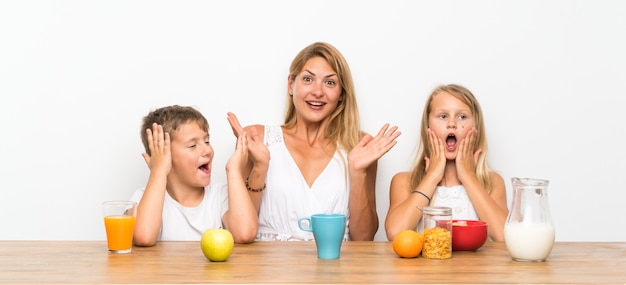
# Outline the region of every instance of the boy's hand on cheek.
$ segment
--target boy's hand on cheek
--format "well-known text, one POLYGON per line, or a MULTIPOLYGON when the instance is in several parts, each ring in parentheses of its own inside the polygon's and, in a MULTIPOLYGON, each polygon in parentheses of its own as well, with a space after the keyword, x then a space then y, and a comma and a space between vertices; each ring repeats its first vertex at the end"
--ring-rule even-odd
POLYGON ((148 166, 152 172, 160 172, 166 175, 168 174, 171 168, 171 145, 169 133, 163 131, 163 127, 155 123, 151 129, 146 129, 148 142, 151 155, 144 153, 142 155, 148 166))

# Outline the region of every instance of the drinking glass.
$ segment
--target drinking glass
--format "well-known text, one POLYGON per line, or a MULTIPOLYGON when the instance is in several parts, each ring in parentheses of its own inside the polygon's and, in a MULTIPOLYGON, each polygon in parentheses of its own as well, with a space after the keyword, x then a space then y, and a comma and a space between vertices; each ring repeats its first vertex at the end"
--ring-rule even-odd
POLYGON ((104 220, 107 238, 108 249, 110 253, 130 253, 132 250, 132 245, 137 203, 133 201, 107 201, 103 203, 103 208, 104 220))

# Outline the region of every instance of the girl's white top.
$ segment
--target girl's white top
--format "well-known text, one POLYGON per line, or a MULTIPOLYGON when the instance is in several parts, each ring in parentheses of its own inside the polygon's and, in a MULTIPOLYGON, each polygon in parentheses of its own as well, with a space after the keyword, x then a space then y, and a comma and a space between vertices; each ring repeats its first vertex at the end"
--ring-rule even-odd
MULTIPOLYGON (((452 210, 452 219, 459 220, 479 220, 476 212, 463 185, 450 186, 452 187, 437 186, 431 202, 429 206, 441 206, 450 207, 452 210)), ((422 221, 420 221, 418 228, 420 232, 423 228, 422 221)))
POLYGON ((469 197, 463 185, 457 185, 449 187, 438 186, 432 199, 433 200, 432 205, 450 207, 452 210, 452 218, 460 220, 478 220, 478 217, 469 197))

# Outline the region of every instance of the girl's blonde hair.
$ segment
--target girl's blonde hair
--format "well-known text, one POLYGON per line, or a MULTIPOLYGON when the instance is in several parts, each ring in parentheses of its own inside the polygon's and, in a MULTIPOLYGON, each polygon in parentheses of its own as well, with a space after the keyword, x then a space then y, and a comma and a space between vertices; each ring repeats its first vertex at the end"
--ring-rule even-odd
MULTIPOLYGON (((327 129, 325 130, 324 137, 329 140, 338 142, 339 146, 349 151, 360 141, 361 135, 359 115, 355 94, 353 81, 350 69, 343 55, 334 47, 328 43, 320 42, 316 42, 306 47, 298 53, 291 63, 289 71, 289 78, 293 82, 298 74, 302 71, 305 64, 310 58, 320 57, 327 61, 339 78, 339 83, 342 89, 338 106, 331 115, 327 129)), ((287 105, 287 110, 284 122, 283 127, 290 128, 296 125, 296 110, 292 100, 291 96, 288 91, 286 95, 287 105)))
POLYGON ((475 123, 474 127, 477 129, 477 139, 473 150, 482 149, 477 162, 476 175, 489 194, 492 189, 492 185, 490 177, 491 170, 488 164, 487 159, 488 146, 487 142, 482 110, 479 103, 473 94, 465 87, 455 84, 449 84, 447 85, 441 85, 434 89, 428 98, 424 107, 421 124, 420 139, 415 165, 411 171, 411 186, 414 190, 426 174, 426 168, 425 157, 430 157, 430 151, 428 140, 428 135, 427 131, 429 127, 428 120, 431 110, 431 104, 435 96, 443 92, 449 93, 469 106, 475 123))

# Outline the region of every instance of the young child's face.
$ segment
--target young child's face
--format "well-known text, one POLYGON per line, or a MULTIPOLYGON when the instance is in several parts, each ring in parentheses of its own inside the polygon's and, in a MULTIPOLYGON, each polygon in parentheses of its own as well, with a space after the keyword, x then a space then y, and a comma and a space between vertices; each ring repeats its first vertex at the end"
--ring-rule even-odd
POLYGON ((184 184, 193 187, 203 187, 209 185, 211 181, 212 160, 214 156, 214 151, 209 141, 209 135, 207 131, 203 129, 196 122, 190 122, 182 125, 176 130, 171 142, 172 169, 170 173, 175 175, 178 179, 170 179, 174 182, 184 184))
POLYGON ((470 107, 463 102, 447 92, 441 92, 435 96, 431 102, 431 111, 428 117, 429 128, 435 132, 437 136, 445 145, 446 155, 446 159, 455 159, 458 143, 467 136, 468 132, 474 127, 474 118, 472 113, 470 107))

